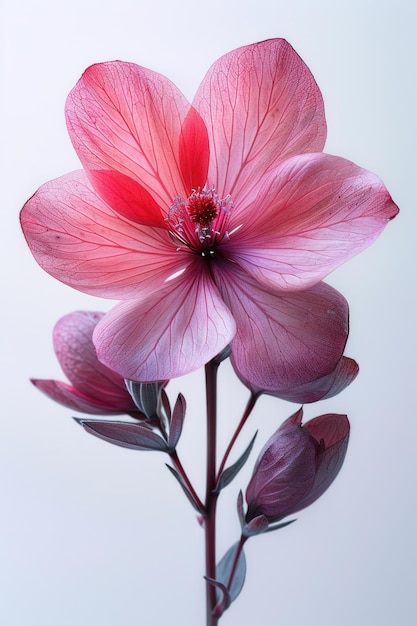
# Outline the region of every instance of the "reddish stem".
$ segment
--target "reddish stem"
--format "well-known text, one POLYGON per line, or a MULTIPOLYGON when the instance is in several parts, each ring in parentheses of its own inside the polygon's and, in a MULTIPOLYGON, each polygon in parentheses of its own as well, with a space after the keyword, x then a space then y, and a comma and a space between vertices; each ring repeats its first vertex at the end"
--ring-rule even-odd
POLYGON ((258 393, 252 393, 249 399, 242 417, 232 438, 227 448, 221 463, 217 474, 216 483, 219 479, 224 469, 229 455, 241 431, 252 411, 255 405, 257 400, 261 395, 258 393))
POLYGON ((230 590, 236 570, 240 555, 242 551, 244 545, 248 537, 241 535, 238 547, 235 555, 233 564, 230 572, 229 579, 227 582, 227 590, 230 591, 230 590))
MULTIPOLYGON (((213 360, 208 363, 205 368, 206 384, 207 433, 207 460, 206 483, 206 497, 205 508, 206 512, 204 528, 205 528, 205 547, 206 569, 206 578, 216 579, 216 512, 217 496, 214 492, 216 484, 216 447, 217 425, 217 372, 219 364, 213 360)), ((213 610, 216 605, 216 589, 208 580, 206 583, 206 594, 207 626, 217 626, 219 619, 213 616, 213 610)))
POLYGON ((187 474, 184 469, 176 451, 175 450, 170 453, 170 457, 174 466, 183 479, 188 488, 193 500, 195 505, 199 510, 202 514, 204 511, 204 505, 201 501, 190 480, 187 474))

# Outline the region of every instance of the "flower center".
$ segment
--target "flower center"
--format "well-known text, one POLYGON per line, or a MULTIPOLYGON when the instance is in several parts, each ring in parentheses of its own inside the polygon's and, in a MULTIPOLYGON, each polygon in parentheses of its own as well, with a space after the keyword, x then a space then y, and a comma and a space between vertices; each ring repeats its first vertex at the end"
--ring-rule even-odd
POLYGON ((177 197, 170 208, 167 220, 170 228, 169 232, 173 240, 179 245, 178 249, 185 249, 205 257, 214 255, 216 247, 224 237, 228 237, 227 226, 231 210, 233 205, 229 196, 220 199, 213 189, 207 190, 198 188, 187 198, 177 197))
POLYGON ((209 227, 210 225, 217 216, 219 212, 218 202, 214 199, 212 194, 205 194, 194 192, 188 199, 187 211, 190 218, 193 222, 203 227, 209 227))

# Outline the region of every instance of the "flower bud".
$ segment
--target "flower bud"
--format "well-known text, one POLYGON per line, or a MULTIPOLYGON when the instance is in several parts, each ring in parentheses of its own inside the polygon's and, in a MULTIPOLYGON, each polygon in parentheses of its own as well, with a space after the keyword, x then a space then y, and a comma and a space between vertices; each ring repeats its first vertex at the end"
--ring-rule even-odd
POLYGON ((261 388, 254 384, 240 372, 236 364, 232 361, 236 374, 244 385, 255 395, 265 394, 300 404, 312 403, 332 397, 338 394, 351 384, 356 377, 359 371, 359 366, 353 359, 342 356, 335 369, 328 374, 307 382, 302 382, 297 385, 291 384, 290 389, 277 378, 276 385, 266 389, 261 388))
POLYGON ((343 463, 347 448, 350 426, 346 415, 327 414, 317 417, 303 425, 301 423, 303 413, 301 409, 282 424, 263 448, 256 462, 253 474, 246 491, 246 499, 248 506, 246 521, 248 523, 259 515, 264 515, 270 523, 278 521, 287 516, 303 509, 319 498, 334 480, 343 463))
POLYGON ((55 352, 63 371, 70 383, 53 380, 37 379, 32 379, 32 383, 40 390, 55 401, 69 408, 84 413, 102 415, 113 415, 126 413, 138 419, 146 419, 144 415, 138 409, 128 391, 122 377, 98 361, 92 338, 93 332, 97 324, 103 317, 104 313, 85 311, 76 311, 63 317, 56 323, 53 333, 53 341, 55 352))

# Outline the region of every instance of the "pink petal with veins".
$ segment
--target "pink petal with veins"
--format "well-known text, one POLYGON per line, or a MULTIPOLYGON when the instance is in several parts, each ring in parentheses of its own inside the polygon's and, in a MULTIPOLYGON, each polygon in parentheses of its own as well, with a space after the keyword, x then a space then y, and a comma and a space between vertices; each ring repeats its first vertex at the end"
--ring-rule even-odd
POLYGON ((236 320, 237 332, 231 343, 233 365, 236 371, 253 386, 282 395, 291 394, 293 389, 332 373, 337 366, 342 355, 348 335, 348 305, 342 295, 328 285, 322 283, 303 292, 285 293, 271 292, 237 267, 231 265, 215 273, 215 279, 224 300, 236 320))
POLYGON ((167 224, 165 218, 160 208, 149 193, 134 180, 118 172, 109 170, 87 170, 88 177, 96 192, 106 204, 118 213, 130 220, 143 225, 167 229, 167 224))
MULTIPOLYGON (((155 72, 132 63, 116 61, 93 65, 86 70, 68 97, 66 104, 66 114, 68 130, 75 149, 85 168, 115 170, 139 182, 152 196, 159 206, 168 208, 177 195, 188 195, 192 190, 185 186, 190 180, 189 172, 182 172, 179 162, 179 153, 187 153, 188 145, 194 154, 204 154, 207 149, 207 132, 197 113, 190 114, 190 105, 182 94, 169 79, 155 72)), ((207 154, 199 166, 193 166, 192 180, 199 179, 202 186, 205 182, 207 170, 203 171, 207 154)))
POLYGON ((165 231, 138 225, 116 213, 96 194, 84 171, 77 171, 43 185, 26 204, 21 213, 21 224, 29 246, 38 263, 55 278, 81 291, 102 297, 126 299, 136 297, 148 289, 158 290, 169 276, 185 268, 192 260, 192 256, 177 250, 165 231))
POLYGON ((166 380, 186 374, 201 367, 220 352, 231 340, 235 332, 235 322, 220 296, 210 277, 196 265, 194 271, 168 282, 164 288, 144 299, 120 303, 109 312, 97 326, 94 336, 98 357, 104 364, 120 373, 124 378, 146 382, 166 380))
POLYGON ((100 403, 100 401, 94 398, 89 398, 83 395, 75 388, 61 381, 40 379, 31 379, 31 382, 41 391, 51 399, 60 404, 75 411, 96 415, 113 415, 125 413, 134 413, 138 414, 138 411, 134 404, 129 405, 128 398, 125 398, 125 402, 120 402, 120 407, 116 403, 112 405, 104 403, 100 403))
POLYGON ((323 150, 326 134, 326 127, 322 97, 319 89, 309 69, 290 45, 284 39, 272 39, 237 49, 223 56, 214 63, 203 80, 192 103, 200 113, 208 128, 210 145, 210 164, 207 185, 215 187, 219 195, 231 194, 233 201, 238 205, 257 184, 260 177, 275 167, 278 161, 296 154, 323 150))
POLYGON ((203 188, 206 182, 209 162, 209 145, 207 129, 200 116, 194 108, 190 108, 182 126, 181 131, 179 147, 179 163, 183 178, 184 188, 189 192, 194 189, 203 188))
POLYGON ((275 389, 264 390, 254 385, 248 380, 242 377, 242 373, 236 370, 236 373, 242 382, 255 394, 265 393, 288 401, 300 404, 311 403, 330 398, 340 393, 354 381, 360 369, 354 360, 347 357, 342 357, 337 365, 336 369, 331 373, 307 383, 295 384, 291 390, 283 390, 281 382, 277 379, 277 385, 275 389))
POLYGON ((259 281, 283 289, 302 289, 316 283, 341 264, 371 244, 399 211, 380 179, 373 174, 344 159, 324 154, 307 154, 294 157, 281 163, 272 174, 262 179, 257 196, 253 198, 251 205, 236 212, 230 226, 232 230, 238 222, 243 225, 229 241, 228 250, 234 260, 259 281))

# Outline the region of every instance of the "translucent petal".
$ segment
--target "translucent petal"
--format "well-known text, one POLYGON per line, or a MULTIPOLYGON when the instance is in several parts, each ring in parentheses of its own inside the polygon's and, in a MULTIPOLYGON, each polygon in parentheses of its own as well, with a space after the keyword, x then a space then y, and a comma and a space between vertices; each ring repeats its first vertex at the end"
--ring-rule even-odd
POLYGON ((219 195, 231 194, 233 201, 238 205, 257 184, 259 179, 282 159, 298 153, 322 151, 326 136, 326 127, 322 97, 319 89, 310 71, 292 47, 284 39, 272 39, 237 49, 223 56, 214 63, 201 83, 192 105, 199 111, 209 131, 210 150, 209 185, 214 185, 219 195))
POLYGON ((169 79, 155 72, 132 63, 117 61, 93 65, 86 70, 68 97, 66 104, 66 114, 68 130, 74 146, 85 168, 115 170, 135 180, 149 192, 160 207, 168 209, 174 198, 179 195, 189 196, 191 189, 187 186, 191 180, 203 186, 206 179, 208 155, 207 133, 204 124, 198 114, 194 112, 184 96, 169 79), (198 165, 192 164, 184 157, 188 150, 203 157, 198 165))
POLYGON ((190 255, 178 251, 165 230, 140 225, 112 210, 95 192, 85 172, 77 171, 45 184, 28 200, 21 213, 21 224, 28 244, 35 258, 42 268, 59 280, 81 291, 94 295, 115 299, 131 298, 142 294, 145 289, 159 289, 169 276, 184 269, 190 261, 190 255))
POLYGON ((243 378, 258 388, 291 395, 293 389, 327 375, 335 370, 343 353, 348 333, 348 306, 342 295, 329 286, 323 283, 302 292, 281 293, 267 289, 233 264, 225 264, 222 268, 215 266, 215 279, 223 298, 236 320, 237 332, 231 343, 233 365, 243 378))
POLYGON ((124 302, 116 306, 107 314, 96 328, 94 339, 99 359, 109 367, 117 371, 125 378, 144 382, 170 379, 196 370, 218 354, 231 340, 235 332, 235 323, 230 312, 222 300, 208 273, 201 269, 197 258, 193 270, 167 283, 164 288, 144 299, 124 302))
POLYGON ((361 251, 372 243, 398 211, 383 183, 377 176, 344 159, 324 154, 308 154, 291 158, 280 164, 273 173, 263 178, 256 195, 247 207, 236 207, 230 225, 232 231, 236 224, 242 224, 227 244, 228 252, 237 263, 261 282, 284 289, 302 289, 317 283, 337 267, 361 251))

